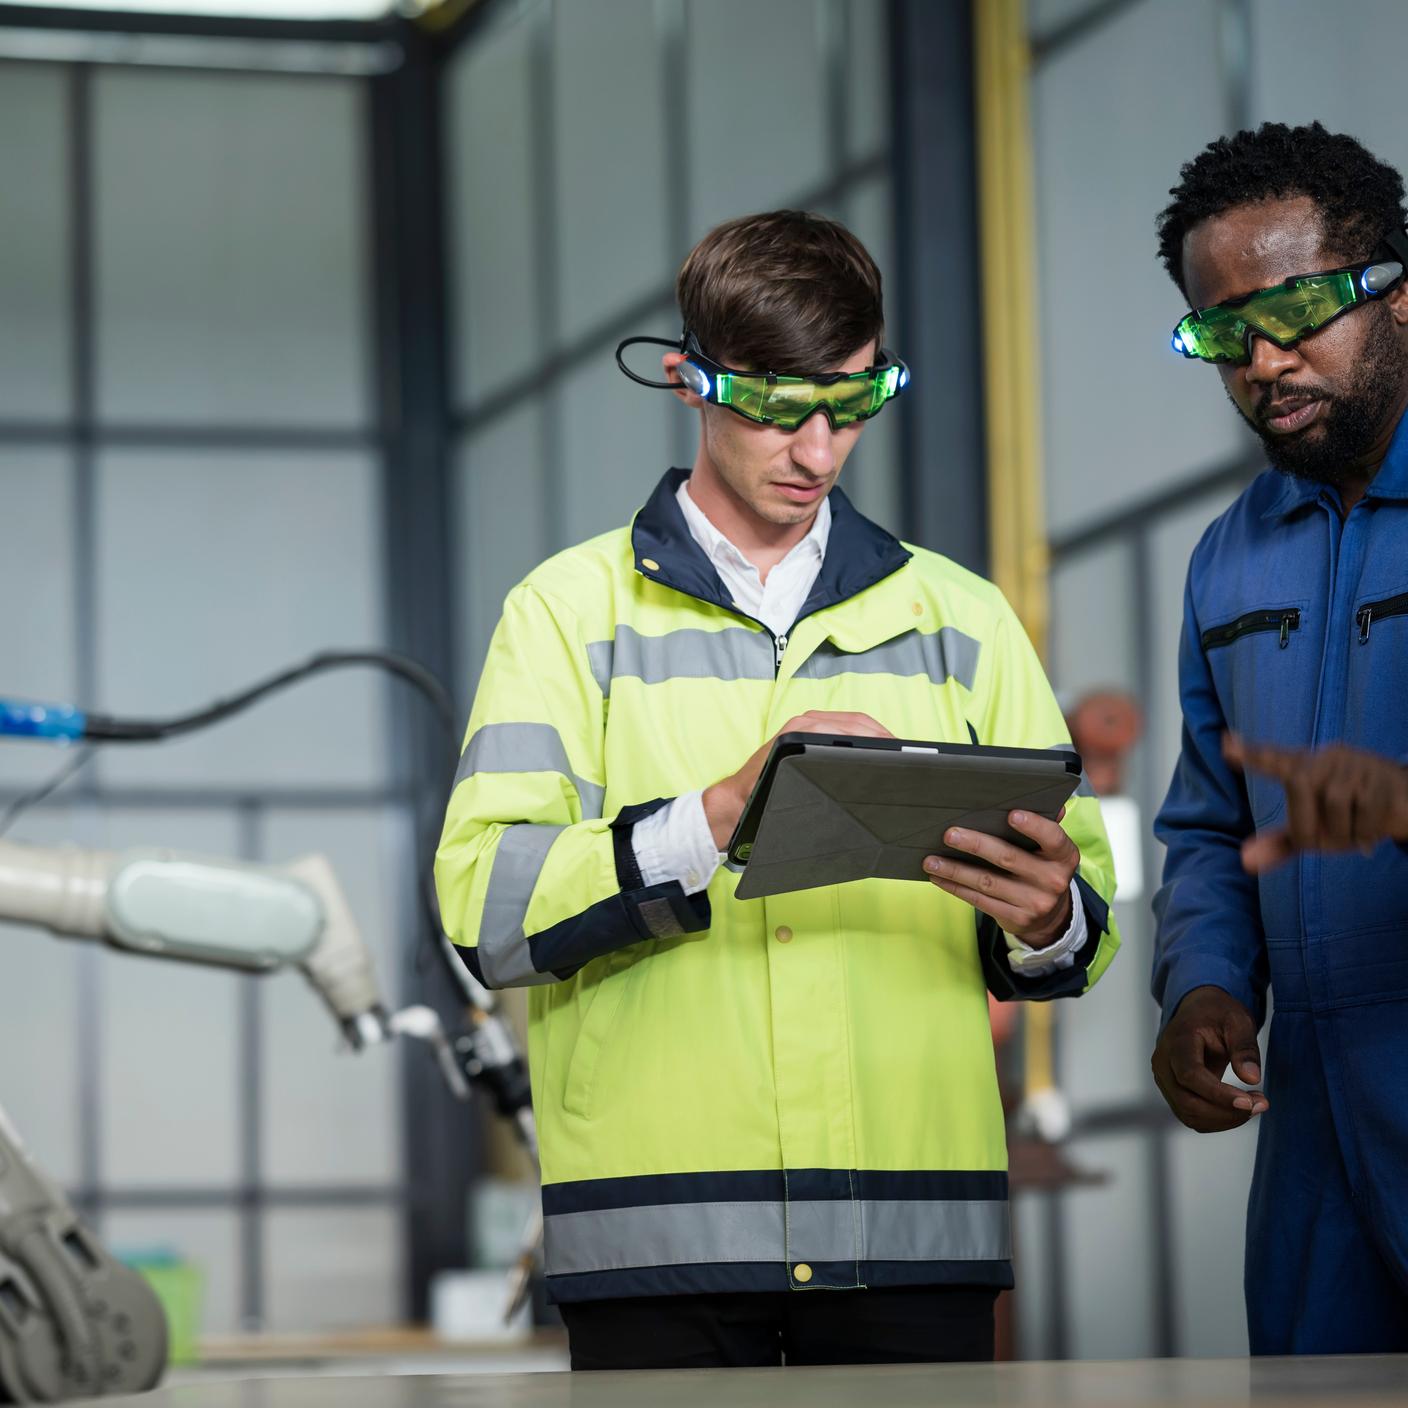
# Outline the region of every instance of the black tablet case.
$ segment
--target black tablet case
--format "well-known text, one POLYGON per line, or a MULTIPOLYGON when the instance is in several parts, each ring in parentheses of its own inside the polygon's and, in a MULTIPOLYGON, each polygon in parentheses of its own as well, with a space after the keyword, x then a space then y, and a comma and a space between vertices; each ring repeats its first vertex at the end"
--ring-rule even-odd
POLYGON ((955 825, 1001 837, 1030 851, 1035 843, 1009 828, 1006 815, 1019 808, 1054 819, 1079 784, 1081 763, 1075 752, 892 743, 888 746, 840 744, 794 736, 779 741, 730 844, 729 859, 745 865, 735 897, 748 899, 867 878, 926 880, 921 862, 929 855, 958 855, 942 842, 948 828, 955 825))

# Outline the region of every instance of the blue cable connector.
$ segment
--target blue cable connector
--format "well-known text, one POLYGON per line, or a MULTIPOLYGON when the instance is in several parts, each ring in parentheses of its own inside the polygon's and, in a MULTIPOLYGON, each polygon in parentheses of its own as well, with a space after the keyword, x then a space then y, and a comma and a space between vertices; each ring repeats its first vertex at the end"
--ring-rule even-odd
POLYGON ((0 737, 11 736, 36 738, 59 742, 71 742, 81 739, 85 734, 87 715, 82 711, 66 705, 48 705, 27 701, 0 697, 0 737))

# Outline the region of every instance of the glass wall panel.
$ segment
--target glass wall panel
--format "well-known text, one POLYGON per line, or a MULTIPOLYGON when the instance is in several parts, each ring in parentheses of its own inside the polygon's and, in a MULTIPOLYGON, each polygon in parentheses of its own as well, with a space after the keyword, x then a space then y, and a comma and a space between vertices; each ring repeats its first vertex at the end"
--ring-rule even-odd
POLYGON ((1030 29, 1034 37, 1039 37, 1051 31, 1059 25, 1097 11, 1101 5, 1101 0, 1028 0, 1027 5, 1030 29))
POLYGON ((1226 492, 1195 499, 1163 519, 1151 537, 1150 568, 1153 577, 1154 635, 1157 646, 1153 656, 1154 672, 1147 727, 1158 799, 1161 803, 1180 751, 1182 718, 1178 689, 1178 649, 1183 621, 1183 595, 1191 553, 1209 525, 1233 501, 1234 494, 1226 492))
MULTIPOLYGON (((262 1109, 264 1172, 276 1184, 393 1184, 401 1175, 401 1143, 398 1111, 401 1047, 393 1043, 354 1053, 347 1047, 328 1009, 302 976, 290 974, 267 984, 263 1006, 263 1053, 266 1097, 262 1109)), ((332 862, 374 966, 388 1011, 397 1007, 397 984, 418 935, 404 922, 405 894, 413 879, 396 868, 407 852, 404 817, 381 809, 360 811, 275 811, 263 824, 264 858, 279 865, 309 854, 323 854, 332 862)))
POLYGON ((1157 1013, 1149 993, 1150 958, 1144 910, 1145 901, 1118 908, 1115 916, 1121 927, 1122 949, 1095 988, 1074 1005, 1063 1006, 1059 1012, 1060 1082, 1076 1114, 1111 1104, 1142 1102, 1154 1096, 1148 1064, 1157 1032, 1157 1013))
POLYGON ((591 6, 560 4, 555 7, 553 30, 553 109, 558 219, 554 225, 560 293, 560 335, 569 342, 631 303, 667 284, 684 252, 670 248, 665 118, 664 73, 660 59, 659 7, 654 0, 611 0, 591 6))
POLYGON ((1113 541, 1059 564, 1052 572, 1048 656, 1050 676, 1059 692, 1073 703, 1088 690, 1111 688, 1137 690, 1138 653, 1134 612, 1133 546, 1127 541, 1113 541))
POLYGON ((239 1218, 235 1211, 177 1208, 110 1211, 103 1220, 104 1243, 117 1255, 139 1257, 167 1253, 195 1266, 200 1271, 202 1292, 198 1324, 201 1336, 229 1336, 249 1327, 242 1324, 240 1312, 241 1259, 239 1218))
POLYGON ((577 543, 630 521, 670 465, 673 418, 698 419, 669 392, 646 390, 625 378, 608 355, 599 355, 575 369, 565 378, 563 396, 563 471, 561 483, 565 537, 577 543))
POLYGON ((536 227, 543 214, 536 209, 534 175, 536 128, 542 118, 534 97, 534 45, 536 30, 548 13, 546 4, 516 5, 502 25, 460 48, 447 67, 444 106, 448 124, 447 167, 450 220, 456 396, 460 406, 482 401, 501 385, 525 374, 540 351, 541 286, 535 261, 536 227))
POLYGON ((68 74, 55 67, 0 63, 0 251, 0 328, 0 417, 34 420, 67 416, 71 407, 70 358, 70 235, 67 194, 69 179, 69 137, 67 128, 68 74))
POLYGON ((1106 1175, 1105 1184, 1074 1189, 1063 1195, 1069 1292, 1062 1298, 1070 1333, 1069 1356, 1080 1359, 1105 1359, 1153 1356, 1158 1351, 1154 1339, 1153 1239, 1155 1228, 1151 1192, 1148 1142, 1141 1131, 1107 1137, 1079 1139, 1070 1149, 1069 1156, 1081 1169, 1106 1175))
POLYGON ((272 1332, 345 1330, 389 1325, 403 1318, 401 1297, 403 1245, 401 1214, 397 1209, 273 1209, 265 1217, 265 1257, 269 1275, 266 1327, 272 1332))
MULTIPOLYGON (((103 961, 99 1089, 102 1135, 102 1177, 108 1186, 231 1186, 237 1181, 241 1164, 238 1117, 240 1083, 239 1012, 241 984, 262 981, 219 970, 111 952, 103 961)), ((239 856, 239 833, 231 815, 205 811, 142 810, 112 811, 101 819, 100 845, 116 850, 158 847, 223 858, 239 856)))
POLYGON ((97 73, 94 91, 98 402, 103 420, 169 424, 364 425, 370 416, 366 281, 368 220, 363 175, 364 92, 356 82, 275 77, 194 75, 115 69, 97 73))
MULTIPOLYGON (((27 699, 77 702, 76 599, 73 469, 68 453, 43 449, 0 448, 0 601, 23 604, 23 609, 0 612, 0 693, 27 699)), ((0 788, 24 787, 46 778, 64 765, 65 758, 51 746, 6 739, 0 746, 0 788)))
POLYGON ((1179 1293, 1176 1311, 1181 1352, 1195 1356, 1239 1356, 1248 1353, 1243 1288, 1243 1264, 1247 1202, 1257 1137, 1256 1120, 1238 1130, 1208 1136, 1180 1129, 1171 1139, 1173 1201, 1172 1212, 1175 1241, 1175 1283, 1179 1293))
MULTIPOLYGON (((156 717, 195 708, 323 649, 373 646, 384 638, 378 466, 371 454, 115 451, 103 453, 98 462, 98 689, 103 708, 156 717)), ((245 716, 162 747, 103 755, 99 767, 109 781, 259 788, 268 785, 374 785, 386 779, 386 680, 372 671, 354 670, 314 679, 262 703, 245 716)))
POLYGON ((549 553, 547 483, 543 460, 542 411, 539 402, 528 402, 466 439, 461 445, 456 466, 456 574, 461 632, 459 663, 459 692, 467 710, 505 595, 549 553))
POLYGON ((690 238, 695 239, 724 218, 787 205, 826 180, 828 173, 824 36, 826 19, 815 0, 771 0, 763 6, 748 0, 712 0, 711 4, 686 6, 688 125, 684 152, 691 173, 690 238))
POLYGON ((1054 535, 1094 520, 1239 452, 1245 443, 1214 370, 1187 362, 1169 349, 1170 330, 1185 307, 1157 260, 1154 222, 1182 165, 1225 126, 1223 87, 1217 55, 1218 7, 1212 0, 1189 0, 1185 5, 1133 5, 1036 69, 1032 93, 1039 245, 1040 306, 1048 518, 1054 535), (1150 102, 1149 95, 1166 89, 1176 73, 1178 102, 1150 102))
POLYGON ((866 0, 845 0, 842 56, 847 98, 846 156, 851 160, 863 160, 881 153, 889 141, 891 91, 888 62, 888 30, 883 9, 866 0))
POLYGON ((1365 144, 1377 157, 1403 172, 1408 170, 1408 136, 1402 121, 1400 54, 1407 26, 1404 7, 1395 0, 1359 0, 1343 15, 1350 23, 1327 25, 1324 7, 1302 0, 1251 0, 1252 32, 1250 89, 1255 121, 1278 121, 1293 125, 1318 120, 1333 132, 1348 132, 1365 144))
POLYGON ((1052 1215, 1051 1196, 1045 1193, 1019 1192, 1014 1194, 1011 1206, 1014 1238, 1013 1261, 1015 1288, 1011 1294, 1015 1302, 1012 1310, 1015 1331, 1016 1357, 1022 1359, 1051 1359, 1056 1353, 1053 1320, 1055 1305, 1052 1290, 1050 1219, 1052 1215))

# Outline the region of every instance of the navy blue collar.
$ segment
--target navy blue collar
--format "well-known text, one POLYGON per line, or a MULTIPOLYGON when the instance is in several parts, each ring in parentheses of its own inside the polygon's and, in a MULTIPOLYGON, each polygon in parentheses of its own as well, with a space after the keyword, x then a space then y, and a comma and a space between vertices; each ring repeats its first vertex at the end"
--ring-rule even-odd
MULTIPOLYGON (((1383 462, 1366 490, 1366 498, 1408 500, 1408 414, 1400 419, 1383 462)), ((1283 473, 1284 482, 1279 492, 1261 516, 1266 519, 1283 518, 1320 498, 1326 487, 1317 482, 1299 478, 1283 473)))
MULTIPOLYGON (((636 570, 643 576, 704 601, 737 611, 707 554, 692 537, 676 497, 679 486, 691 475, 688 469, 670 468, 632 523, 632 543, 636 570)), ((913 556, 896 538, 860 514, 837 487, 828 494, 832 518, 824 561, 798 619, 850 598, 898 570, 913 556)))

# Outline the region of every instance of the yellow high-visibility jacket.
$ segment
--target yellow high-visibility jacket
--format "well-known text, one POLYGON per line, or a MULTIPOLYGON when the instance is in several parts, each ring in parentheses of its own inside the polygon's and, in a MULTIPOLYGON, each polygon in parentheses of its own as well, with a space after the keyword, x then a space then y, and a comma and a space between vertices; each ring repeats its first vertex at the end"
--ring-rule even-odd
POLYGON ((1011 972, 999 927, 928 883, 876 879, 740 902, 736 873, 723 866, 705 892, 687 897, 678 883, 643 887, 630 842, 632 824, 669 800, 728 776, 792 717, 811 709, 867 712, 901 738, 1046 748, 1070 743, 1063 719, 1029 640, 997 588, 934 553, 908 548, 859 514, 836 489, 826 561, 793 629, 781 640, 737 611, 673 497, 687 471, 671 470, 633 523, 547 560, 509 595, 483 670, 435 867, 444 925, 470 967, 490 986, 530 985, 530 1067, 541 1142, 548 1288, 559 1302, 649 1294, 953 1283, 1011 1285, 1006 1154, 986 996, 1043 998, 1082 993, 1109 963, 1119 943, 1110 908, 1115 878, 1097 803, 1083 784, 1063 823, 1083 854, 1078 882, 1091 935, 1072 968, 1026 979, 1011 972))

